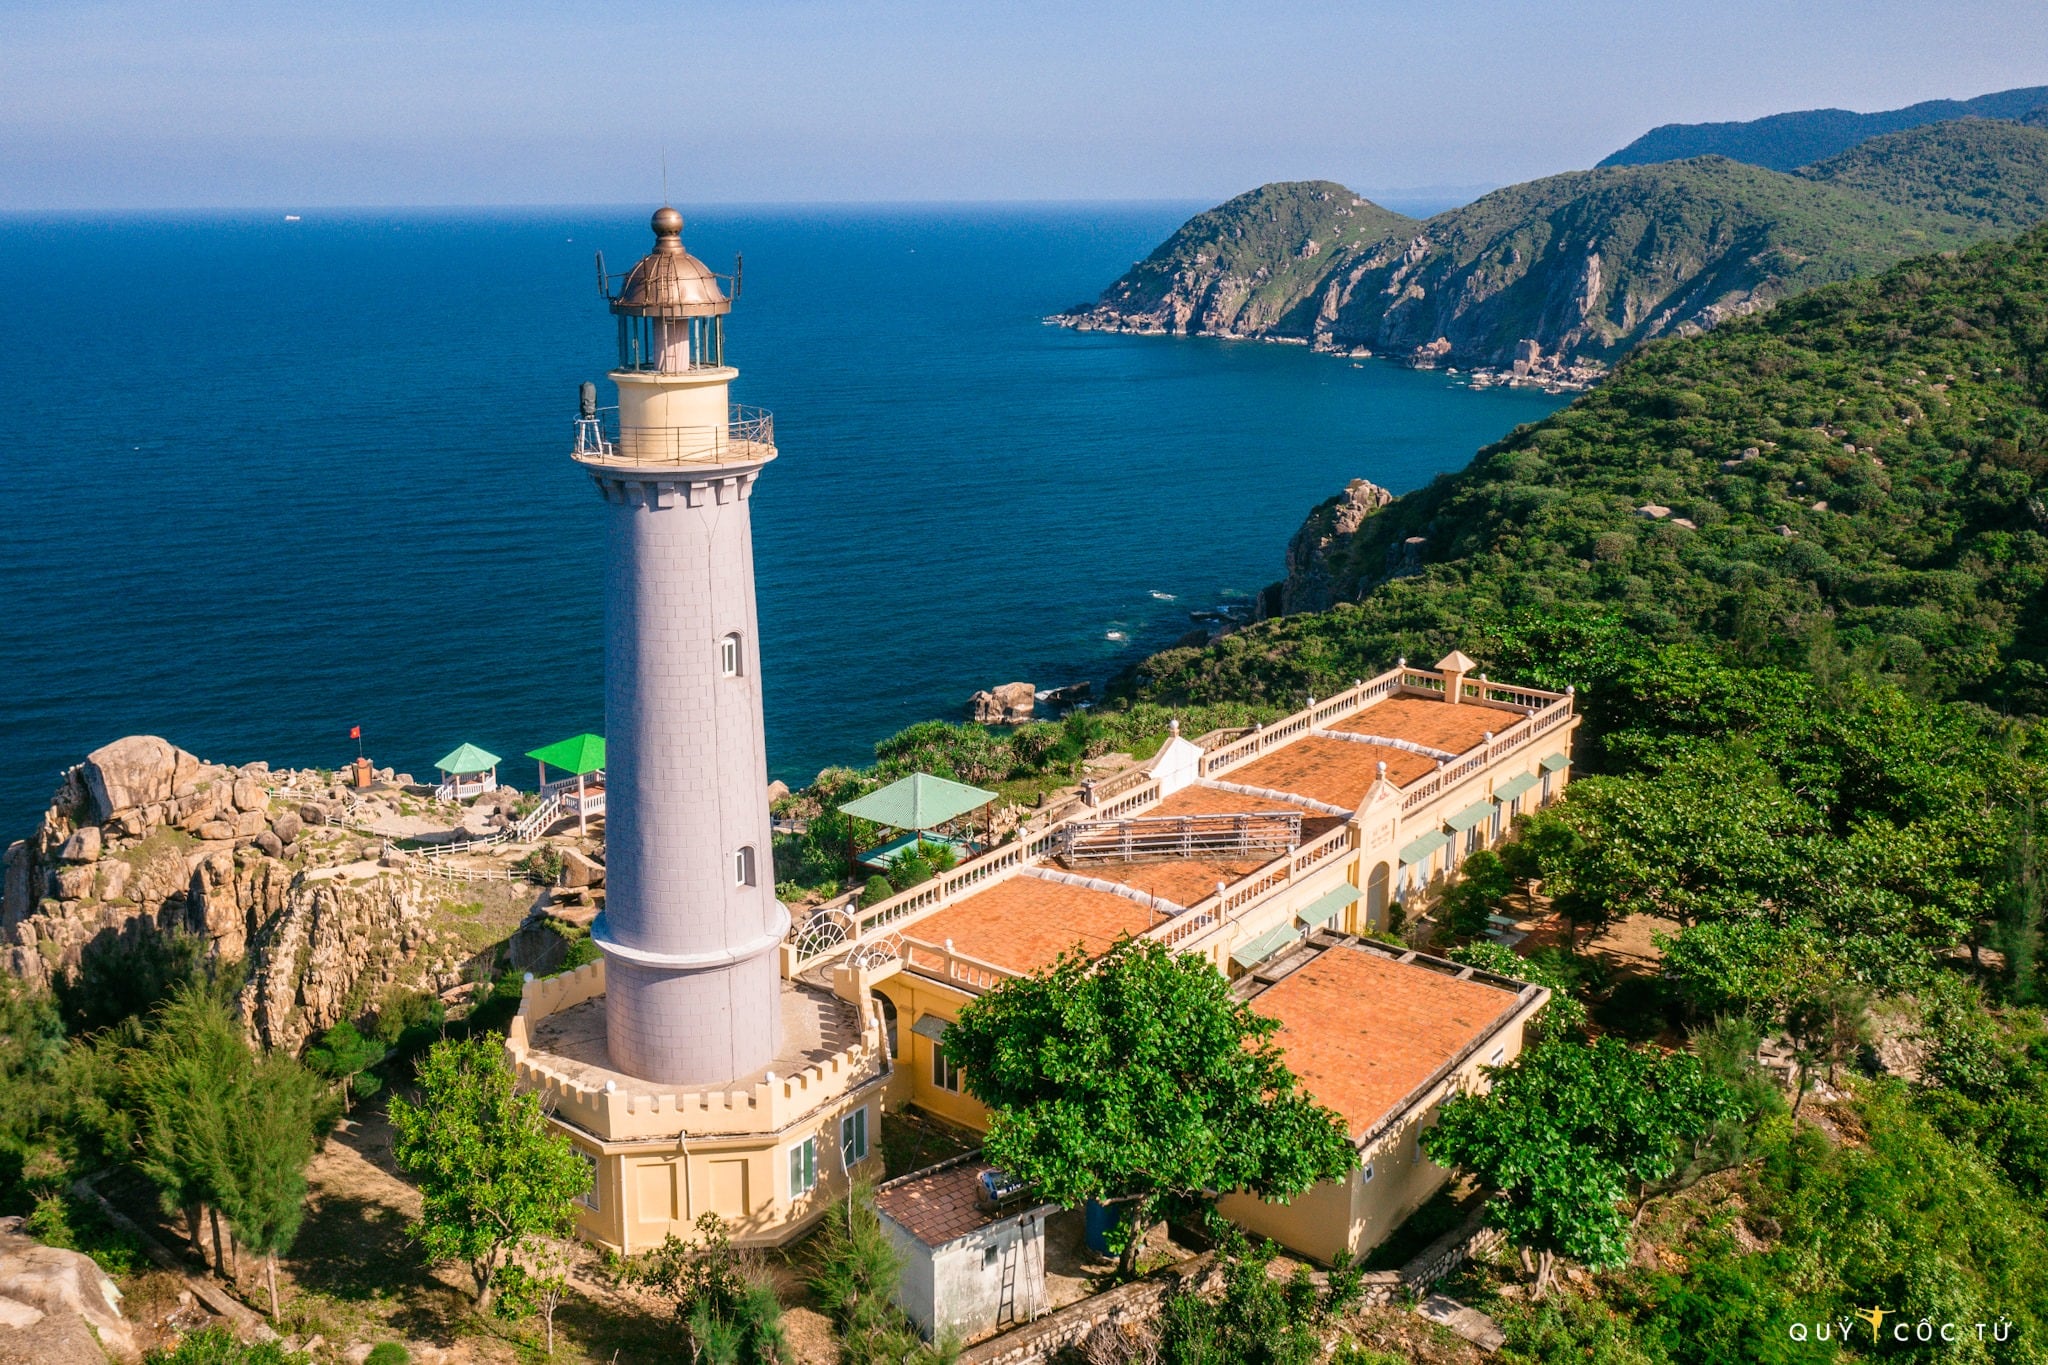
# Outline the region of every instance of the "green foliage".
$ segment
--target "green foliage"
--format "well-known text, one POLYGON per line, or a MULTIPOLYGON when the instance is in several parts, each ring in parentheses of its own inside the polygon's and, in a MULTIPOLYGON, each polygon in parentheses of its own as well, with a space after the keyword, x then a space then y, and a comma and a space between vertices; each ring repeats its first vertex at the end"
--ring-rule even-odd
POLYGON ((1932 100, 1899 109, 1857 114, 1843 109, 1820 109, 1777 114, 1746 121, 1663 125, 1648 132, 1599 163, 1603 165, 1643 163, 1712 154, 1788 171, 1844 152, 1869 139, 1946 120, 2002 120, 2023 118, 2048 102, 2048 86, 2001 91, 1966 100, 1932 100))
POLYGON ((202 936, 181 932, 134 932, 122 935, 104 934, 83 949, 77 969, 57 977, 54 989, 66 1032, 74 1035, 95 1032, 147 1014, 182 986, 202 983, 208 979, 208 943, 202 936))
POLYGON ((215 1324, 184 1335, 172 1347, 149 1352, 144 1358, 145 1365, 309 1365, 313 1357, 303 1352, 290 1350, 280 1341, 243 1343, 227 1325, 215 1324))
POLYGON ((866 882, 858 899, 858 903, 861 908, 869 907, 896 894, 898 888, 886 877, 878 874, 870 876, 866 882))
POLYGON ((542 886, 554 886, 558 881, 566 865, 561 849, 551 843, 543 842, 513 864, 513 870, 524 876, 532 883, 542 886))
POLYGON ((315 1072, 340 1085, 345 1113, 352 1095, 365 1097, 375 1095, 382 1087, 382 1082, 372 1069, 389 1055, 390 1047, 379 1039, 364 1036, 351 1022, 344 1020, 325 1032, 307 1052, 305 1060, 315 1072))
POLYGON ((1579 987, 1579 975, 1552 953, 1527 958, 1498 943, 1482 940, 1458 946, 1448 953, 1453 960, 1520 981, 1543 986, 1551 992, 1551 997, 1534 1023, 1540 1036, 1549 1037, 1582 1032, 1587 1019, 1587 1008, 1576 993, 1579 987))
POLYGON ((370 1032, 372 1037, 389 1047, 394 1054, 406 1055, 420 1050, 441 1035, 445 1021, 445 1004, 433 993, 392 986, 377 1003, 370 1032))
POLYGON ((684 1359, 691 1365, 788 1365, 794 1357, 781 1324, 781 1306, 759 1257, 732 1246, 729 1230, 716 1214, 706 1213, 697 1218, 695 1243, 687 1243, 671 1234, 653 1254, 646 1279, 673 1300, 676 1319, 684 1334, 684 1359))
POLYGON ((156 1187, 166 1213, 184 1213, 196 1238, 199 1209, 222 1204, 243 1118, 238 1108, 257 1064, 237 1020, 217 996, 200 986, 182 985, 152 1014, 147 1042, 131 1058, 127 1072, 141 1128, 137 1167, 156 1187))
POLYGON ((1361 1281, 1346 1256, 1331 1270, 1327 1289, 1317 1289, 1306 1266, 1298 1265, 1284 1280, 1270 1273, 1277 1250, 1269 1240, 1251 1244, 1230 1228, 1218 1254, 1224 1282, 1221 1294, 1213 1299, 1185 1284, 1170 1296, 1164 1308, 1158 1360, 1164 1365, 1316 1365, 1323 1357, 1323 1339, 1331 1324, 1358 1299, 1361 1281))
POLYGON ((1457 877, 1441 892, 1437 912, 1453 933, 1468 939, 1483 935, 1490 926, 1489 918, 1512 888, 1512 881, 1500 856, 1491 850, 1482 849, 1469 854, 1459 866, 1457 877))
POLYGON ((1997 229, 2020 230, 2048 218, 2048 130, 1989 119, 1953 120, 1871 138, 1835 157, 1804 168, 1800 174, 1809 179, 1863 192, 1886 201, 1980 221, 1997 229))
POLYGON ((570 1142, 547 1124, 538 1095, 519 1092, 504 1061, 501 1036, 487 1034, 437 1043, 427 1053, 417 1073, 418 1100, 395 1097, 389 1105, 396 1160, 421 1189, 422 1213, 412 1232, 434 1261, 461 1261, 471 1273, 478 1308, 488 1308, 499 1271, 529 1238, 563 1234, 573 1223, 572 1200, 589 1186, 589 1169, 570 1142))
POLYGON ((1159 1212, 1202 1207, 1215 1192, 1244 1191, 1282 1201, 1351 1170, 1357 1159, 1341 1119, 1300 1091, 1272 1037, 1279 1027, 1233 995, 1224 977, 1201 957, 1176 955, 1155 942, 1126 940, 1098 959, 1071 952, 1036 976, 1010 980, 966 1005, 941 1044, 950 1059, 964 1068, 966 1089, 992 1111, 984 1149, 989 1160, 1036 1187, 1045 1198, 1069 1207, 1089 1199, 1130 1202, 1123 1269, 1134 1267, 1137 1248, 1159 1212))
POLYGON ((403 1343, 386 1341, 376 1344, 365 1358, 364 1365, 409 1365, 411 1355, 403 1343))
POLYGON ((1560 1037, 1541 1041, 1495 1072, 1489 1092, 1456 1096, 1444 1106, 1439 1123, 1421 1136, 1430 1159, 1466 1169, 1495 1195, 1489 1206, 1492 1219, 1514 1243, 1544 1257, 1536 1289, 1546 1288, 1551 1255, 1560 1254, 1596 1267, 1619 1266, 1626 1258, 1630 1223, 1622 1202, 1675 1174, 1690 1155, 1683 1149, 1734 1108, 1726 1086, 1706 1074, 1694 1057, 1635 1050, 1611 1038, 1588 1044, 1560 1037))

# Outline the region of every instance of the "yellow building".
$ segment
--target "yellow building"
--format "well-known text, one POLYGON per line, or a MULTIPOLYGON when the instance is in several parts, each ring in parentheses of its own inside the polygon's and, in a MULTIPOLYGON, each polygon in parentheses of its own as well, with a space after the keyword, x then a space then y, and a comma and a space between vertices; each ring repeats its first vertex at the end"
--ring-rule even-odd
POLYGON ((1386 950, 1359 938, 1388 928, 1396 899, 1413 915, 1469 854, 1505 838, 1515 816, 1555 798, 1568 778, 1576 716, 1572 695, 1489 682, 1459 653, 1426 670, 1401 666, 1265 727, 1199 744, 1176 735, 1151 762, 1089 792, 1087 799, 944 875, 864 910, 815 917, 785 946, 784 973, 797 980, 833 963, 848 993, 873 992, 896 1065, 887 1098, 978 1129, 986 1116, 938 1045, 964 1004, 1008 978, 1037 972, 1074 946, 1099 953, 1129 935, 1205 956, 1275 1018, 1319 975, 1340 970, 1376 981, 1325 1029, 1282 1033, 1295 1071, 1353 1128, 1362 1166, 1348 1188, 1319 1188, 1283 1211, 1232 1200, 1232 1214, 1308 1256, 1369 1248, 1442 1182, 1443 1172, 1415 1158, 1413 1136, 1449 1091, 1520 1049, 1522 1025, 1546 997, 1538 990, 1417 954, 1386 950), (1380 1055, 1404 1058, 1400 1093, 1358 1089, 1354 1073, 1380 1055), (1325 1045, 1346 1049, 1356 1065, 1326 1065, 1325 1045))

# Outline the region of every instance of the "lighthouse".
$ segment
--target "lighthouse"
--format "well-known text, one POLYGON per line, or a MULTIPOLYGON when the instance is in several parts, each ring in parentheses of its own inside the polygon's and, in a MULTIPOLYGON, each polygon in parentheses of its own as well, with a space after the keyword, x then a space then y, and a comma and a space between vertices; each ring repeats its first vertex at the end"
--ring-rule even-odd
POLYGON ((628 1076, 669 1085, 708 1085, 758 1073, 775 1059, 782 1040, 778 949, 791 920, 774 893, 750 511, 756 480, 776 455, 771 416, 729 402, 737 370, 725 363, 724 322, 733 305, 719 277, 683 247, 681 214, 663 206, 653 216, 654 248, 613 286, 599 261, 600 286, 617 321, 616 416, 599 409, 594 385, 584 384, 573 457, 592 477, 606 505, 605 632, 607 758, 606 905, 590 931, 606 964, 605 1036, 611 1068, 628 1076))

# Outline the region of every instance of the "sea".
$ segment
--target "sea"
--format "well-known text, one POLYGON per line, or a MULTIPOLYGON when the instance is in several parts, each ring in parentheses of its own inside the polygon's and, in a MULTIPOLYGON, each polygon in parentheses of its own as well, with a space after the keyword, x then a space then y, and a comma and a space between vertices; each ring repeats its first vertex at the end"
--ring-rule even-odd
MULTIPOLYGON (((602 378, 617 351, 593 258, 620 272, 650 247, 645 208, 0 216, 0 843, 29 834, 66 766, 122 734, 156 733, 212 761, 339 767, 357 754, 418 775, 463 741, 504 756, 503 779, 531 784, 530 748, 603 725, 600 498, 568 456, 579 383, 602 378)), ((1190 631, 1192 613, 1242 606, 1283 572, 1284 546, 1309 509, 1357 476, 1407 492, 1565 400, 1534 392, 1466 389, 1453 377, 1264 343, 1073 333, 1042 318, 1093 296, 1201 204, 684 207, 686 246, 721 272, 745 260, 726 339, 737 401, 772 409, 780 452, 753 499, 770 775, 799 786, 824 765, 871 760, 874 742, 922 718, 960 718, 974 690, 1020 679, 1042 688, 1104 678, 1190 631)))

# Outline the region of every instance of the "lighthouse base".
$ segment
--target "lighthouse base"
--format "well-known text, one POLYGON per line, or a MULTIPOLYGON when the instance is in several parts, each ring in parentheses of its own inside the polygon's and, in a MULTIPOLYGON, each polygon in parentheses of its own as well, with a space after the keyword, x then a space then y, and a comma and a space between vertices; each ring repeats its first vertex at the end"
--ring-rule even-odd
POLYGON ((601 962, 529 984, 506 1039, 507 1058, 521 1087, 541 1094, 552 1124, 591 1162, 592 1188, 577 1202, 578 1232, 585 1240, 631 1254, 658 1246, 672 1233, 689 1241, 698 1216, 716 1212, 739 1244, 775 1246, 803 1234, 860 1175, 880 1176, 880 1114, 891 1067, 881 1016, 871 1001, 804 984, 778 981, 772 996, 780 1045, 760 1070, 700 1086, 655 1083, 623 1071, 611 1056, 609 1015, 616 999, 607 979, 620 964, 601 962))

